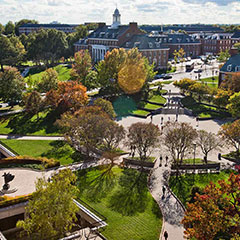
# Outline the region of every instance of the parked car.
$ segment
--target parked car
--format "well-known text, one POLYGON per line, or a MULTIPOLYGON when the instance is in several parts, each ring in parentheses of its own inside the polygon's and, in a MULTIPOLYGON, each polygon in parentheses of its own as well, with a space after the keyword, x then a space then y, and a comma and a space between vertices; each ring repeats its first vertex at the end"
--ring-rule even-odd
POLYGON ((202 71, 202 69, 198 69, 193 71, 195 72, 193 73, 201 73, 202 71))
POLYGON ((171 79, 173 77, 171 75, 167 74, 165 74, 163 78, 164 79, 171 79))

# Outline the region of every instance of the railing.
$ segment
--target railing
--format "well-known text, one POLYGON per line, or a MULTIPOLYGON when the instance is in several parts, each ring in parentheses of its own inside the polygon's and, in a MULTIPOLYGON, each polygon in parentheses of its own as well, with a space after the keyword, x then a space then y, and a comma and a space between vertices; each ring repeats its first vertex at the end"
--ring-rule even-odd
POLYGON ((0 142, 0 148, 3 152, 3 155, 5 153, 12 157, 14 157, 20 154, 17 153, 17 152, 12 149, 7 145, 1 141, 0 142))
POLYGON ((0 230, 0 240, 7 240, 4 236, 0 230))

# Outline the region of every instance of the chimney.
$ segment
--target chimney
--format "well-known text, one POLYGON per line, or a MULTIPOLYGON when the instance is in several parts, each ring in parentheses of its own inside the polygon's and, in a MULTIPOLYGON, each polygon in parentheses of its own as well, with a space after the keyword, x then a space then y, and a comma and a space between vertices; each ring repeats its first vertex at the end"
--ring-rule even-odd
POLYGON ((138 27, 137 22, 130 22, 129 25, 130 29, 138 29, 138 27))
POLYGON ((101 28, 106 26, 106 23, 102 22, 100 22, 99 24, 98 22, 98 27, 101 28))
POLYGON ((232 56, 239 54, 238 53, 238 48, 234 47, 233 47, 229 50, 229 54, 232 56))

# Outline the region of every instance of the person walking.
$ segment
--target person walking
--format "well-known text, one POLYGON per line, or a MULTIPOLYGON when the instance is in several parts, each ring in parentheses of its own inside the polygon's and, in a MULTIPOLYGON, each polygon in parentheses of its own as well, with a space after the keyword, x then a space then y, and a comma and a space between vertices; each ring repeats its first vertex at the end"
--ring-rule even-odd
POLYGON ((162 165, 162 160, 163 160, 162 156, 160 156, 160 160, 159 167, 163 166, 162 165))
POLYGON ((169 239, 168 238, 168 234, 166 230, 164 233, 164 236, 165 240, 169 239))
POLYGON ((162 186, 162 191, 164 197, 165 195, 166 190, 165 186, 162 186))

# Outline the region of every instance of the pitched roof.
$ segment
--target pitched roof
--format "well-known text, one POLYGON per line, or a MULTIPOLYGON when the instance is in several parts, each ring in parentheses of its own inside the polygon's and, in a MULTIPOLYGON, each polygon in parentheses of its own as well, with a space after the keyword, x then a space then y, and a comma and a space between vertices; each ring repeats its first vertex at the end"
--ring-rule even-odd
POLYGON ((240 38, 240 31, 238 31, 236 32, 232 35, 232 38, 240 38))
POLYGON ((176 33, 172 34, 167 34, 168 40, 167 38, 167 43, 170 44, 177 44, 194 43, 200 43, 200 41, 189 35, 182 33, 176 33))
POLYGON ((88 38, 92 38, 113 39, 118 39, 118 37, 124 33, 129 27, 129 26, 122 25, 115 28, 111 28, 110 26, 106 26, 100 27, 98 28, 89 35, 88 38))
POLYGON ((126 48, 132 48, 136 47, 141 50, 146 49, 167 49, 167 47, 162 45, 160 41, 159 43, 159 38, 155 37, 151 37, 146 35, 135 35, 128 41, 124 42, 121 47, 126 48))
POLYGON ((229 58, 229 59, 223 66, 220 70, 222 72, 240 72, 240 54, 236 54, 238 55, 235 55, 229 58), (236 68, 237 66, 238 68, 238 69, 236 68))

